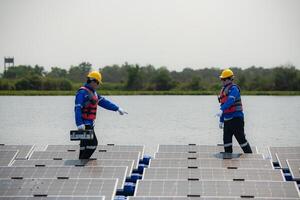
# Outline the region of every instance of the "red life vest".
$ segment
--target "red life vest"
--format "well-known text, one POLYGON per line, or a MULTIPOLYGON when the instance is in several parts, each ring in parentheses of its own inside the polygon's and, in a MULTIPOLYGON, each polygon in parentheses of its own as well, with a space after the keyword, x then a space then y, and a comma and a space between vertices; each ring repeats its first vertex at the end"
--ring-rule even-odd
POLYGON ((96 118, 97 109, 98 101, 98 95, 96 94, 86 87, 83 86, 82 88, 81 86, 79 90, 86 90, 88 93, 88 99, 89 99, 84 105, 82 108, 82 118, 86 120, 95 120, 96 118))
MULTIPOLYGON (((238 85, 233 84, 229 84, 221 89, 220 94, 218 98, 220 104, 222 105, 228 100, 228 96, 229 90, 230 90, 232 86, 236 86, 240 92, 240 87, 239 89, 238 85)), ((243 110, 242 105, 241 98, 236 98, 234 102, 229 108, 224 111, 224 113, 232 113, 237 111, 241 111, 243 110)))

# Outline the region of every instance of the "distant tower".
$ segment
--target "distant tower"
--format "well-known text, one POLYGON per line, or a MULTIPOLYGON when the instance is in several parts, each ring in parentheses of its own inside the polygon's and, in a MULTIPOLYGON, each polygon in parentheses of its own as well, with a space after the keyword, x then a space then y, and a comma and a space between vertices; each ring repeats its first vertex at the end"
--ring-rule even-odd
POLYGON ((14 66, 14 57, 4 57, 4 73, 6 71, 7 67, 14 66))

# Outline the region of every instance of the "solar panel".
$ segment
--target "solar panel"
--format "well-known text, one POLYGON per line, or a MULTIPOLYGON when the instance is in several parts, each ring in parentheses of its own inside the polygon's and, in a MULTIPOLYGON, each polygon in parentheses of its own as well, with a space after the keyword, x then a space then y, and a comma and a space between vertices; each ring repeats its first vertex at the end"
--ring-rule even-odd
MULTIPOLYGON (((155 158, 164 159, 182 159, 195 158, 200 159, 205 158, 209 158, 216 159, 217 157, 216 153, 196 153, 178 152, 169 153, 167 152, 157 152, 159 153, 155 153, 155 158)), ((262 154, 243 154, 238 158, 241 159, 263 159, 263 158, 262 154)))
MULTIPOLYGON (((157 197, 150 196, 152 197, 130 196, 126 198, 128 199, 126 200, 224 200, 240 200, 251 199, 253 198, 237 197, 159 197, 155 196, 157 197)), ((298 198, 272 198, 272 200, 296 200, 300 198, 298 198)), ((270 200, 270 198, 255 198, 255 200, 270 200)))
POLYGON ((99 159, 97 160, 89 160, 88 162, 81 160, 15 160, 12 164, 12 166, 19 166, 23 167, 27 166, 36 167, 52 167, 57 166, 55 167, 70 166, 78 166, 93 167, 97 167, 118 166, 125 166, 128 168, 126 176, 128 177, 130 176, 133 169, 134 161, 132 160, 121 160, 103 159, 99 159))
MULTIPOLYGON (((119 145, 109 144, 107 145, 98 145, 96 151, 101 152, 133 152, 140 152, 140 158, 142 158, 144 154, 144 148, 146 148, 142 145, 119 145)), ((53 151, 57 152, 61 151, 66 152, 74 151, 78 152, 79 150, 79 145, 48 145, 45 151, 53 151)))
POLYGON ((260 182, 252 181, 157 181, 139 180, 137 184, 135 192, 135 196, 171 196, 194 197, 200 196, 203 197, 210 196, 214 197, 218 196, 237 197, 254 197, 254 198, 258 197, 295 198, 299 198, 299 193, 295 182, 270 182, 258 181, 260 182))
POLYGON ((286 161, 288 159, 300 159, 300 153, 294 153, 290 154, 284 153, 277 153, 275 154, 279 164, 281 168, 288 168, 286 161))
POLYGON ((18 152, 17 150, 15 151, 0 151, 0 166, 6 166, 10 165, 10 164, 14 159, 16 156, 18 152))
MULTIPOLYGON (((203 152, 222 152, 224 151, 224 147, 222 146, 204 145, 196 145, 193 144, 189 145, 159 145, 158 147, 158 151, 156 152, 194 152, 198 153, 203 152)), ((238 146, 233 146, 233 152, 239 153, 243 153, 242 149, 238 146)), ((257 150, 258 149, 254 146, 250 147, 252 148, 253 153, 258 153, 257 150)))
POLYGON ((7 145, 1 144, 0 147, 0 151, 17 151, 18 149, 18 153, 15 159, 27 159, 32 150, 33 150, 34 146, 35 145, 7 145))
POLYGON ((241 168, 247 168, 268 169, 273 169, 273 166, 270 160, 248 160, 230 159, 226 160, 216 159, 151 159, 149 167, 163 167, 176 168, 180 167, 189 168, 234 168, 232 169, 241 168))
POLYGON ((298 160, 288 159, 287 162, 288 167, 290 170, 291 174, 293 178, 293 180, 295 180, 300 181, 300 159, 298 160))
POLYGON ((80 178, 102 178, 119 179, 117 189, 123 189, 126 176, 127 167, 0 167, 0 179, 7 179, 12 178, 10 179, 41 178, 55 178, 59 179, 80 178))
POLYGON ((106 199, 112 200, 116 190, 117 183, 118 179, 21 179, 9 179, 5 180, 3 178, 0 182, 0 197, 13 196, 25 197, 32 196, 30 197, 36 196, 38 197, 47 196, 105 196, 105 200, 106 199))
POLYGON ((290 154, 293 153, 300 153, 300 146, 296 146, 298 147, 269 147, 269 151, 272 159, 274 163, 275 162, 279 162, 278 161, 275 154, 278 153, 286 153, 290 154))
POLYGON ((242 181, 247 180, 280 181, 284 181, 284 177, 281 170, 259 169, 241 169, 207 168, 192 169, 184 168, 153 168, 149 167, 151 168, 146 168, 143 176, 143 180, 202 180, 229 180, 242 181))
MULTIPOLYGON (((140 156, 140 153, 138 152, 95 152, 92 156, 91 158, 102 159, 119 159, 134 160, 134 167, 137 169, 140 156)), ((30 159, 36 159, 40 160, 45 159, 52 159, 56 160, 63 159, 77 159, 78 157, 78 152, 58 152, 38 151, 34 151, 30 157, 30 159)))
POLYGON ((105 200, 105 197, 101 196, 102 197, 0 197, 0 200, 105 200))

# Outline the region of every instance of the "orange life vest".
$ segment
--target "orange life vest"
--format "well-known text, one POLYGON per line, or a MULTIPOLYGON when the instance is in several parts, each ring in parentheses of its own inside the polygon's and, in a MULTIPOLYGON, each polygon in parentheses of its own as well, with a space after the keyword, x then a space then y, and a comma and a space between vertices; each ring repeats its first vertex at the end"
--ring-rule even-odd
MULTIPOLYGON (((230 90, 232 86, 236 86, 240 92, 240 87, 239 89, 238 85, 233 84, 229 84, 221 89, 220 94, 218 98, 220 104, 222 105, 228 100, 228 96, 229 90, 230 90)), ((239 97, 240 98, 236 98, 234 102, 229 108, 224 111, 224 113, 232 113, 237 111, 241 111, 243 110, 242 105, 241 98, 239 97)))
POLYGON ((96 118, 97 109, 98 101, 98 95, 86 87, 83 86, 82 88, 81 86, 79 90, 86 90, 88 93, 88 100, 84 105, 82 108, 82 118, 86 120, 95 120, 96 118))

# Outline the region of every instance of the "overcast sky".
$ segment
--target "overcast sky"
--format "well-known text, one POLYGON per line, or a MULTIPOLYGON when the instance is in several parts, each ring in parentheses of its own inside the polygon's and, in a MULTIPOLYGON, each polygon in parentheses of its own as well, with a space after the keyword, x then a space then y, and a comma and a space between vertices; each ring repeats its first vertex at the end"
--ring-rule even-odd
POLYGON ((300 69, 300 0, 0 0, 0 71, 3 71, 3 56, 14 56, 16 65, 23 64, 33 65, 38 64, 44 66, 48 72, 53 65, 68 69, 72 65, 76 65, 83 61, 87 61, 93 64, 95 69, 106 65, 128 63, 152 64, 156 67, 165 66, 172 70, 181 70, 186 67, 196 68, 237 66, 244 68, 254 65, 268 67, 272 67, 284 64, 292 64, 300 69))

